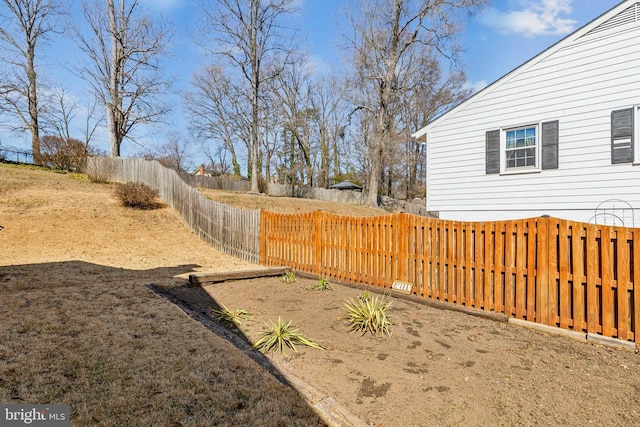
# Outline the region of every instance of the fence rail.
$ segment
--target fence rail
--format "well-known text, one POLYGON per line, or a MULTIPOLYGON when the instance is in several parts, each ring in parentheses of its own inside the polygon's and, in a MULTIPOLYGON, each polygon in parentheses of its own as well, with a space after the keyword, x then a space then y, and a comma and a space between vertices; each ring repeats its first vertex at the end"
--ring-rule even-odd
POLYGON ((635 288, 640 279, 640 229, 602 226, 549 218, 537 218, 509 221, 466 223, 421 217, 403 213, 369 218, 344 217, 320 212, 295 215, 284 215, 261 211, 261 263, 267 265, 290 265, 295 269, 331 278, 389 289, 395 280, 412 283, 414 295, 492 312, 560 328, 636 342, 640 341, 636 332, 640 327, 640 295, 635 288))
POLYGON ((173 208, 177 210, 189 227, 208 243, 220 251, 247 261, 259 263, 259 246, 260 215, 258 210, 244 210, 231 207, 208 199, 195 189, 185 183, 175 171, 164 167, 157 162, 140 159, 122 158, 92 157, 88 159, 89 164, 88 169, 106 171, 111 181, 122 182, 141 182, 159 191, 160 197, 173 208))

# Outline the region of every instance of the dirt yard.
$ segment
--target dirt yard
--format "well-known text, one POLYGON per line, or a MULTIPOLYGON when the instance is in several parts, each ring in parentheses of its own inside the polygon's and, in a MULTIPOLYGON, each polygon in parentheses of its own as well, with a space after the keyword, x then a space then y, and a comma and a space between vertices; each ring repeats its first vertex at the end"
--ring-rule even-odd
MULTIPOLYGON (((231 271, 258 267, 219 253, 200 241, 169 208, 137 212, 117 206, 110 185, 93 185, 80 177, 0 165, 0 312, 0 401, 14 403, 69 403, 74 425, 145 425, 310 425, 319 423, 299 397, 245 355, 148 288, 154 283, 199 306, 204 314, 222 304, 230 308, 244 308, 253 314, 240 328, 249 341, 255 340, 266 320, 291 320, 310 338, 327 346, 326 350, 300 347, 298 353, 270 355, 266 362, 291 371, 311 385, 329 395, 372 426, 525 425, 640 425, 640 356, 627 351, 594 345, 394 298, 389 310, 394 323, 391 336, 377 337, 349 334, 342 318, 342 306, 347 297, 357 297, 363 290, 334 284, 332 291, 318 292, 308 289, 315 279, 301 279, 289 285, 276 278, 247 280, 197 287, 186 286, 187 274, 197 271, 231 271)), ((278 202, 291 209, 296 199, 272 200, 259 195, 273 211, 278 202)))

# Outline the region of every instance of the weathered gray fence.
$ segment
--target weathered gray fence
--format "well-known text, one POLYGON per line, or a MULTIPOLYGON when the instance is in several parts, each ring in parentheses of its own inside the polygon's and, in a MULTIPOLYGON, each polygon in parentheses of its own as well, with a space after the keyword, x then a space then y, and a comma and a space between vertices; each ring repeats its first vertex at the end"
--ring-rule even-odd
POLYGON ((107 171, 110 181, 125 183, 130 182, 139 182, 159 191, 160 197, 180 214, 190 228, 209 244, 222 252, 253 263, 259 263, 260 233, 260 210, 245 210, 231 207, 208 199, 195 189, 183 181, 175 171, 164 167, 156 161, 149 161, 141 159, 101 157, 91 157, 88 161, 88 169, 107 171))
POLYGON ((228 191, 246 192, 250 191, 250 183, 248 180, 232 179, 228 179, 216 177, 199 175, 193 175, 185 173, 180 173, 179 176, 188 184, 194 187, 200 187, 228 191))

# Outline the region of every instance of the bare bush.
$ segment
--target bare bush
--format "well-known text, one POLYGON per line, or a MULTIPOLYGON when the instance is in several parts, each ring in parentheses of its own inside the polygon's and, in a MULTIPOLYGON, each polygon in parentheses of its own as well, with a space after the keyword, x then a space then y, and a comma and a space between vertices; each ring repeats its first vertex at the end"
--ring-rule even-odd
POLYGON ((55 169, 71 171, 78 171, 83 170, 86 163, 87 155, 87 151, 83 142, 73 138, 63 138, 59 136, 54 136, 48 135, 41 138, 40 144, 42 163, 55 169))
POLYGON ((106 183, 110 181, 114 168, 114 166, 110 159, 96 158, 91 158, 87 160, 85 167, 85 172, 89 180, 94 183, 106 183))
POLYGON ((126 207, 146 210, 147 209, 154 209, 159 207, 160 203, 156 202, 159 192, 142 183, 131 183, 119 184, 116 185, 115 193, 115 197, 120 200, 121 204, 126 207))

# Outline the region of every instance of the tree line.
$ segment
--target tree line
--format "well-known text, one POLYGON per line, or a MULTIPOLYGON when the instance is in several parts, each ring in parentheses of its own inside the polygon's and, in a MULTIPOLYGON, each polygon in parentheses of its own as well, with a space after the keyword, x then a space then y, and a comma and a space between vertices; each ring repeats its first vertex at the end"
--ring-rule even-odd
MULTIPOLYGON (((199 0, 197 21, 191 27, 192 42, 205 52, 205 64, 192 74, 189 88, 181 94, 182 106, 171 106, 165 95, 171 91, 171 80, 161 63, 168 56, 174 31, 168 19, 147 12, 138 0, 98 0, 82 2, 83 24, 60 24, 78 4, 68 0, 0 0, 0 114, 11 119, 3 121, 10 130, 30 133, 35 163, 44 163, 43 152, 60 151, 68 142, 75 152, 94 153, 91 143, 97 129, 106 126, 111 156, 120 156, 124 141, 136 143, 137 129, 162 122, 173 107, 188 113, 188 130, 201 144, 199 155, 207 158, 207 169, 216 174, 249 175, 252 192, 260 192, 261 183, 270 182, 325 187, 347 179, 364 186, 373 206, 381 194, 406 199, 425 195, 425 148, 410 134, 469 95, 459 61, 460 45, 456 42, 465 18, 478 11, 488 0, 344 0, 340 54, 349 59, 344 70, 318 74, 308 65, 307 54, 297 43, 296 0, 199 0), (90 90, 85 104, 69 100, 63 87, 40 77, 40 46, 59 37, 71 37, 84 59, 71 70, 90 90), (71 123, 81 117, 83 135, 71 135, 71 123)), ((161 146, 142 154, 183 170, 187 151, 181 136, 173 132, 161 146)))

